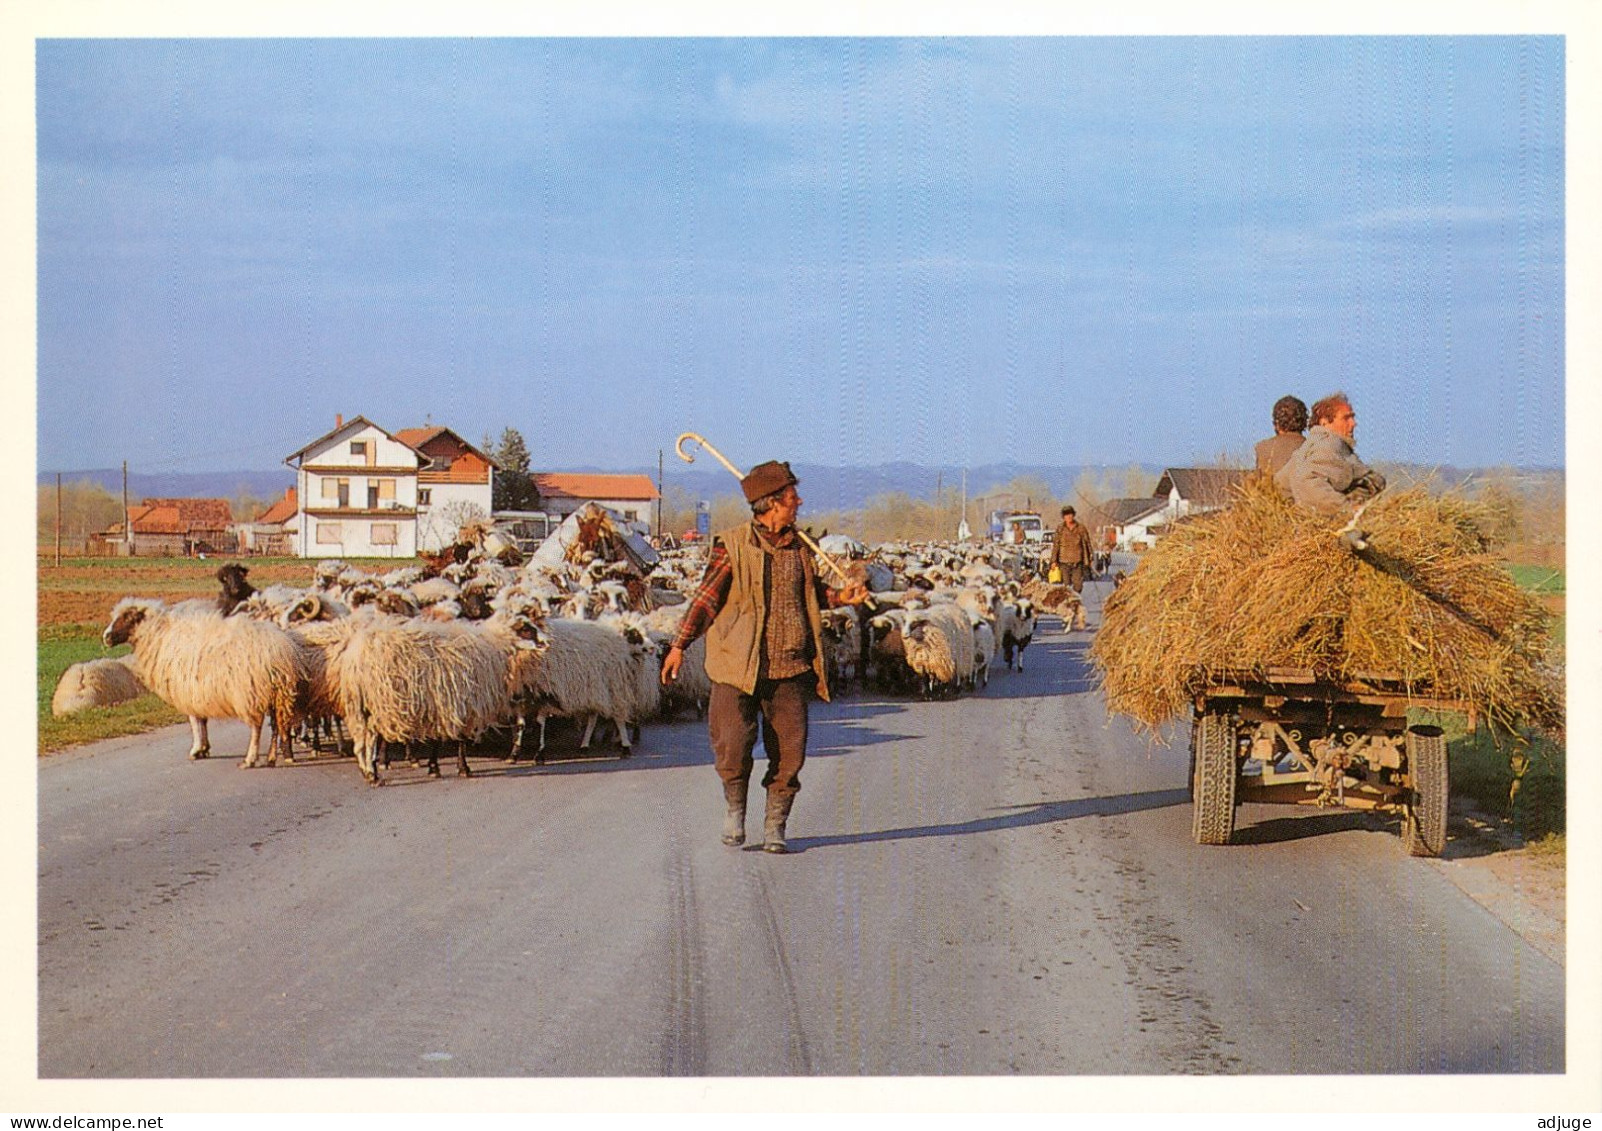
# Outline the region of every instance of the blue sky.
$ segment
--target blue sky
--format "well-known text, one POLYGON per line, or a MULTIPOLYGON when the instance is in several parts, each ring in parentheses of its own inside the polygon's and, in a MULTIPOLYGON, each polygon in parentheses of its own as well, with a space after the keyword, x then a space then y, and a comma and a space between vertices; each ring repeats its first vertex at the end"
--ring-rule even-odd
POLYGON ((148 472, 267 467, 357 412, 392 430, 432 420, 475 440, 510 424, 524 432, 537 467, 651 465, 681 430, 699 430, 740 463, 775 456, 816 463, 1188 463, 1250 451, 1277 396, 1347 390, 1357 407, 1363 457, 1455 466, 1564 463, 1564 49, 1557 37, 1410 38, 42 40, 37 47, 39 468, 53 470, 130 464, 148 472))

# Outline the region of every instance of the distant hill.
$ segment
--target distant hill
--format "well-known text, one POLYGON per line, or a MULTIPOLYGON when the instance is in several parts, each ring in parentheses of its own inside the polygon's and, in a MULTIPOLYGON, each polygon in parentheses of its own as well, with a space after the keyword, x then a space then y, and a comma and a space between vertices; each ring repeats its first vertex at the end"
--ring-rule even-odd
MULTIPOLYGON (((791 465, 800 480, 806 509, 813 514, 859 509, 876 496, 899 493, 919 500, 932 497, 937 487, 961 489, 964 473, 963 468, 898 462, 868 466, 834 467, 801 463, 791 465)), ((245 470, 186 473, 129 473, 129 497, 134 500, 150 497, 236 497, 245 491, 261 499, 275 499, 294 483, 294 472, 285 469, 273 471, 245 470)), ((1124 471, 1129 465, 1056 466, 1003 462, 966 469, 966 488, 969 501, 982 506, 986 494, 1023 477, 1038 478, 1055 498, 1071 498, 1074 485, 1084 472, 1124 471)), ((710 500, 737 493, 736 481, 708 456, 691 465, 675 459, 663 467, 663 487, 682 490, 695 499, 710 500)), ((1434 474, 1442 483, 1455 484, 1471 477, 1493 474, 1486 470, 1383 464, 1377 466, 1396 483, 1434 474)), ((121 470, 116 468, 62 472, 63 482, 93 481, 115 496, 121 493, 121 470)), ((564 471, 642 474, 656 483, 657 467, 605 468, 564 466, 564 471)), ((1554 477, 1561 481, 1562 469, 1520 469, 1519 477, 1536 480, 1554 477)), ((37 478, 41 486, 55 483, 55 471, 40 471, 37 478)), ((1164 468, 1144 463, 1139 467, 1155 478, 1164 468)))
MULTIPOLYGON (((130 500, 137 501, 147 497, 173 497, 234 498, 245 493, 264 499, 276 499, 295 483, 295 474, 285 468, 275 471, 246 470, 182 473, 142 473, 131 471, 128 476, 128 492, 130 500)), ((60 472, 64 484, 87 481, 97 484, 114 496, 120 496, 122 489, 122 473, 120 468, 65 471, 60 472)), ((37 481, 40 486, 54 486, 57 472, 52 470, 38 472, 37 481)))

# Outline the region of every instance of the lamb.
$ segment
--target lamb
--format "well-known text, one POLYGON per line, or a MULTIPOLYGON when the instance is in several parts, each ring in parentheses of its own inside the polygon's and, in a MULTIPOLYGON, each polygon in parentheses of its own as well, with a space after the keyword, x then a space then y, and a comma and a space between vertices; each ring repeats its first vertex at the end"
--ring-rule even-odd
MULTIPOLYGON (((138 670, 149 689, 174 708, 190 715, 193 742, 189 756, 196 760, 210 754, 206 723, 209 718, 233 718, 247 722, 252 732, 242 768, 253 768, 259 759, 262 725, 271 717, 280 736, 295 716, 296 690, 307 673, 306 660, 297 644, 277 625, 251 618, 222 617, 210 601, 188 601, 170 607, 160 600, 129 597, 117 602, 102 638, 107 647, 131 642, 138 670)), ((267 756, 267 765, 276 763, 276 739, 267 756)))
POLYGON ((146 693, 147 689, 140 679, 132 656, 91 660, 71 665, 62 674, 52 698, 52 715, 58 718, 92 707, 107 707, 138 698, 146 693))
MULTIPOLYGON (((534 761, 543 764, 546 741, 545 724, 550 717, 584 717, 587 721, 579 748, 588 749, 598 720, 605 717, 617 725, 625 758, 631 750, 630 727, 660 710, 661 695, 657 646, 638 618, 617 617, 594 621, 559 616, 544 622, 547 647, 526 671, 526 678, 518 689, 521 702, 532 706, 540 734, 534 761)), ((524 726, 519 725, 508 761, 515 761, 520 756, 524 726)))
POLYGON ((980 687, 987 687, 989 668, 997 652, 997 637, 992 623, 981 615, 968 611, 973 625, 974 653, 974 668, 970 684, 980 687))
MULTIPOLYGON (((443 740, 458 742, 458 776, 471 777, 464 746, 512 715, 514 690, 526 679, 525 666, 544 644, 539 623, 522 613, 504 613, 480 625, 441 625, 377 618, 353 628, 334 649, 329 661, 335 673, 342 715, 351 731, 360 772, 373 785, 383 784, 378 771, 378 745, 443 740)), ((438 775, 437 754, 430 758, 429 773, 438 775)))

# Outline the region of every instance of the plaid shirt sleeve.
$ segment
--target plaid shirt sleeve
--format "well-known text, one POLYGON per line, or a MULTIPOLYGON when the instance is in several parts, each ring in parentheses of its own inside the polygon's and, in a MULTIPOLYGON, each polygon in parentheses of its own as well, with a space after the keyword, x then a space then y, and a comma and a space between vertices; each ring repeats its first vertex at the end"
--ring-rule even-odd
POLYGON ((672 646, 684 650, 706 631, 727 600, 732 584, 732 566, 726 549, 720 544, 714 544, 709 562, 698 587, 689 599, 688 608, 672 646))

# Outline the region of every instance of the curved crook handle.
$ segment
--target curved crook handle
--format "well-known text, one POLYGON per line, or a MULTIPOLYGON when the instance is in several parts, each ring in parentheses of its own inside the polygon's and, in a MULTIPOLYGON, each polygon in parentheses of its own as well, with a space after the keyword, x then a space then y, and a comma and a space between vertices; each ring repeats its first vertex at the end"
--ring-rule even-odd
POLYGON ((685 441, 693 441, 710 454, 738 479, 745 479, 745 473, 741 471, 700 435, 692 432, 687 432, 680 435, 676 441, 675 450, 679 457, 687 462, 693 462, 695 457, 684 449, 685 441))

